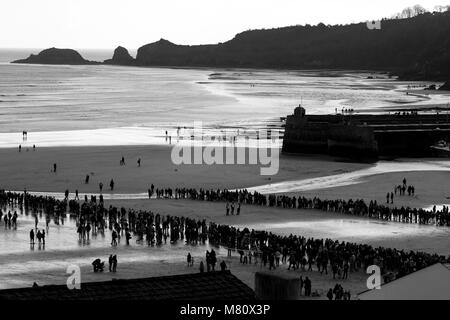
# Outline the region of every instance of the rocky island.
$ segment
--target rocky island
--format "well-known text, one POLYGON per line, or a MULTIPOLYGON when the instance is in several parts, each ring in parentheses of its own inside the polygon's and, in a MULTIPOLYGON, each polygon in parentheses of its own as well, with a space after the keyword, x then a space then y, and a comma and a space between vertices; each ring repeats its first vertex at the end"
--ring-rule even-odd
POLYGON ((31 54, 28 58, 14 61, 12 63, 40 64, 53 64, 57 65, 61 64, 74 65, 83 65, 98 64, 98 62, 90 61, 85 59, 76 51, 72 49, 49 48, 42 51, 38 55, 31 54))

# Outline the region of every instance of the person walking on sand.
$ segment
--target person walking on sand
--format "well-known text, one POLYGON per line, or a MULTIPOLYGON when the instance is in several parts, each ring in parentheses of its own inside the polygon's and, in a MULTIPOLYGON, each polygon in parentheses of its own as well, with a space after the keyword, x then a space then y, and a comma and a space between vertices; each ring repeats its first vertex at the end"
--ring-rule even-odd
POLYGON ((103 187, 103 183, 101 182, 100 181, 99 186, 100 192, 102 192, 103 187))
POLYGON ((57 169, 57 165, 55 162, 53 165, 53 172, 56 173, 57 169))
POLYGON ((138 158, 137 163, 139 168, 141 165, 141 158, 138 158))
POLYGON ((19 152, 21 152, 22 147, 23 146, 19 145, 19 152))
POLYGON ((110 184, 110 190, 113 191, 114 189, 114 181, 115 180, 111 179, 110 184))

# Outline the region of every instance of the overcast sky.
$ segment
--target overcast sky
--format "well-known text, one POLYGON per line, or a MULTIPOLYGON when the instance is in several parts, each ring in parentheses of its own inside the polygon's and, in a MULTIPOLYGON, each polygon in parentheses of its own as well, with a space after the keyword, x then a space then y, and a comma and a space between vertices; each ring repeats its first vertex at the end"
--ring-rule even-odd
POLYGON ((446 0, 438 1, 430 0, 285 0, 0 0, 0 48, 45 48, 49 47, 74 48, 113 48, 120 44, 130 49, 136 49, 142 45, 164 38, 178 44, 202 44, 223 42, 232 38, 237 33, 250 29, 268 28, 302 24, 316 24, 320 22, 327 24, 343 24, 389 17, 405 8, 419 3, 428 9, 433 9, 435 5, 444 5, 446 0))

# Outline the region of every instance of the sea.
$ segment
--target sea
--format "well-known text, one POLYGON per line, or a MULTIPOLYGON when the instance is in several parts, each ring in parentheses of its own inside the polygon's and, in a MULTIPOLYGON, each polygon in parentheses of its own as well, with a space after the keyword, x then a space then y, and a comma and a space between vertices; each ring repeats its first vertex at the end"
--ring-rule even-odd
MULTIPOLYGON (((376 73, 368 71, 331 71, 245 69, 189 68, 155 68, 94 65, 84 66, 10 64, 14 60, 28 57, 31 53, 38 54, 39 49, 2 49, 0 53, 0 147, 15 147, 23 141, 22 132, 28 131, 27 143, 43 146, 112 145, 140 145, 164 143, 164 137, 179 134, 179 128, 185 129, 188 137, 195 123, 201 123, 207 134, 216 135, 232 129, 238 135, 245 135, 249 132, 267 128, 282 131, 284 117, 292 113, 295 107, 302 104, 308 114, 339 113, 343 108, 352 109, 356 112, 392 112, 404 108, 428 108, 449 104, 448 96, 436 94, 406 94, 408 86, 423 87, 431 83, 400 82, 384 73, 376 73)), ((86 60, 102 61, 111 57, 114 50, 78 50, 86 60)))

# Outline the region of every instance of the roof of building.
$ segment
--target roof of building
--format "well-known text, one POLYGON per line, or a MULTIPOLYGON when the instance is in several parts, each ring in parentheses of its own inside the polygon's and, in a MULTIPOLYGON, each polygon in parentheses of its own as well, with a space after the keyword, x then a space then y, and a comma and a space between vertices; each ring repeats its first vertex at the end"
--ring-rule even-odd
POLYGON ((382 285, 380 289, 368 290, 359 294, 358 297, 361 300, 450 300, 450 270, 448 265, 438 263, 410 274, 388 283, 382 285))
POLYGON ((69 290, 66 285, 52 285, 37 287, 14 289, 0 290, 0 300, 252 300, 256 299, 255 292, 228 271, 221 272, 211 272, 147 278, 114 280, 105 282, 99 282, 81 283, 81 290, 69 290))

